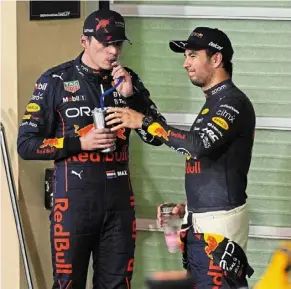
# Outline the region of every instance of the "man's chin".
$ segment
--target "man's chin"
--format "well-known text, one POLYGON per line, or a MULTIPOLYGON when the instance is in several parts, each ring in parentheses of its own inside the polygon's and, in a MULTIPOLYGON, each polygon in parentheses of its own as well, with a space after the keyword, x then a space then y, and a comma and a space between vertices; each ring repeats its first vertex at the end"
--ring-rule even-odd
POLYGON ((200 81, 196 79, 192 79, 190 78, 191 83, 195 86, 199 87, 203 87, 203 85, 200 81))
POLYGON ((113 67, 112 66, 110 62, 106 61, 103 62, 99 64, 99 65, 102 70, 112 70, 113 67))
POLYGON ((104 70, 112 70, 112 66, 110 65, 103 65, 101 68, 104 70))

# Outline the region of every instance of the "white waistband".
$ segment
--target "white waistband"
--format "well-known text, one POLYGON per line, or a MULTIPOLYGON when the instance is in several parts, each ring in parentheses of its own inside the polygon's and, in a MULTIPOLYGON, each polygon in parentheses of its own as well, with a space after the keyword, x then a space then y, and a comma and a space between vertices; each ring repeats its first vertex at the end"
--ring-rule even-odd
POLYGON ((238 207, 227 211, 228 210, 215 211, 200 213, 194 213, 188 210, 186 206, 186 214, 189 212, 191 212, 192 213, 194 218, 197 219, 202 218, 204 219, 210 217, 208 218, 213 218, 219 216, 230 216, 239 212, 243 211, 247 206, 247 204, 245 204, 243 205, 238 207))

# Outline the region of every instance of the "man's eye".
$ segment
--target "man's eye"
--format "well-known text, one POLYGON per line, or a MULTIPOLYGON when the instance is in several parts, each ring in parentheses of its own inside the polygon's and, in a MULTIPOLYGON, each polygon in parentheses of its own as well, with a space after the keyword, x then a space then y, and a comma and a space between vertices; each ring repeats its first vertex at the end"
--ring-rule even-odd
POLYGON ((113 46, 117 48, 121 48, 123 44, 123 41, 117 41, 119 42, 107 43, 103 43, 104 47, 106 47, 113 46))
POLYGON ((119 41, 115 43, 115 46, 119 48, 122 47, 123 43, 123 41, 119 41))
POLYGON ((191 53, 187 55, 185 55, 185 58, 192 58, 196 57, 196 54, 195 53, 191 53))

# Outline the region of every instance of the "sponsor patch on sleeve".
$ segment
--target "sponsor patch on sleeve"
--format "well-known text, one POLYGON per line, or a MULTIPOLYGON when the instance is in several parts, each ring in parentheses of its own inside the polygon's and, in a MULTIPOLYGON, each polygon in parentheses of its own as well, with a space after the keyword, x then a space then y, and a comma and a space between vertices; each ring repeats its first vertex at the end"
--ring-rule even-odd
POLYGON ((166 131, 159 123, 155 122, 153 122, 148 128, 148 132, 154 136, 157 136, 162 138, 166 140, 167 141, 169 141, 168 135, 166 131))
POLYGON ((40 111, 40 106, 38 104, 34 103, 29 103, 26 108, 26 111, 29 112, 35 112, 40 111))
POLYGON ((224 130, 228 130, 229 129, 229 125, 228 124, 223 118, 219 117, 214 117, 213 116, 212 121, 220 127, 224 129, 224 130))

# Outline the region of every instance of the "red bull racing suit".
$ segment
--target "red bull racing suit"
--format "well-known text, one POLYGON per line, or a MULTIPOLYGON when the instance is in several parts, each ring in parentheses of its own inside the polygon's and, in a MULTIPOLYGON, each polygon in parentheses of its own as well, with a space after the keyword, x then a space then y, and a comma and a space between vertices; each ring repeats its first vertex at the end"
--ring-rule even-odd
MULTIPOLYGON (((64 289, 74 288, 79 289, 85 289, 86 279, 89 259, 92 252, 94 273, 93 280, 93 288, 119 289, 124 288, 129 288, 133 270, 136 229, 133 192, 131 186, 128 164, 128 149, 130 129, 122 129, 117 132, 116 151, 105 154, 98 151, 81 151, 81 147, 79 137, 85 135, 93 126, 93 118, 90 112, 96 107, 100 107, 99 98, 102 92, 112 87, 112 78, 109 71, 97 73, 92 70, 81 62, 82 53, 77 59, 63 64, 49 70, 40 77, 35 85, 35 90, 26 108, 25 114, 19 128, 18 143, 18 152, 23 159, 30 160, 55 160, 55 176, 54 205, 50 216, 51 224, 51 245, 54 280, 53 288, 64 289)), ((134 88, 134 95, 126 99, 116 91, 106 96, 104 100, 104 106, 128 106, 141 112, 157 115, 155 104, 149 99, 149 92, 133 71, 127 69, 131 75, 134 88)), ((136 130, 142 140, 152 145, 161 145, 162 142, 142 130, 136 130)))
POLYGON ((245 253, 241 247, 235 242, 221 235, 206 233, 194 233, 192 227, 191 229, 181 230, 180 236, 181 240, 183 256, 183 267, 192 273, 193 280, 196 284, 198 289, 201 288, 228 288, 232 289, 241 288, 247 288, 248 284, 245 276, 251 277, 254 272, 253 268, 249 264, 245 253), (200 269, 193 270, 195 266, 200 269))
MULTIPOLYGON (((247 176, 251 160, 255 126, 255 114, 252 104, 245 94, 236 87, 230 79, 228 79, 205 91, 206 101, 189 131, 181 130, 168 125, 161 120, 156 120, 146 128, 151 134, 176 151, 186 155, 185 174, 185 186, 188 210, 194 213, 203 213, 223 210, 227 211, 245 205, 246 197, 247 176)), ((200 276, 198 288, 213 288, 210 286, 216 286, 211 275, 207 274, 204 268, 209 268, 209 258, 202 248, 204 243, 193 237, 193 233, 190 229, 187 234, 187 248, 191 271, 200 276)))

